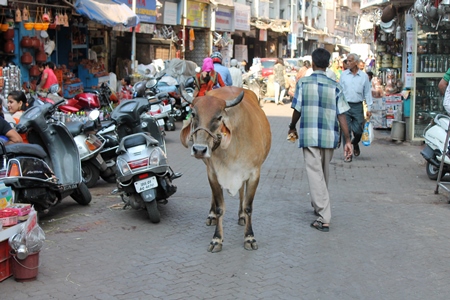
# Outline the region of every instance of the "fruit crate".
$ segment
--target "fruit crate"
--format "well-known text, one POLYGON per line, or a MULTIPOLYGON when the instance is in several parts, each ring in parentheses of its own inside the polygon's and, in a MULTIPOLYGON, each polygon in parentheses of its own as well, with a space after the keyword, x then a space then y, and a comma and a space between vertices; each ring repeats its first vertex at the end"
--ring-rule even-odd
POLYGON ((10 252, 11 248, 10 248, 8 240, 3 240, 5 241, 0 242, 0 281, 2 281, 6 279, 12 275, 12 272, 10 262, 10 252))

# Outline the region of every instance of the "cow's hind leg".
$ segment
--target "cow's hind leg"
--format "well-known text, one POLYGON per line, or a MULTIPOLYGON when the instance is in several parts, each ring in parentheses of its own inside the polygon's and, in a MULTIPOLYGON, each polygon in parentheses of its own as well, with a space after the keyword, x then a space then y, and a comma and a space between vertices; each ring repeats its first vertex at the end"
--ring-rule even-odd
POLYGON ((239 201, 238 223, 239 225, 244 226, 245 224, 245 214, 243 208, 244 197, 245 185, 245 181, 244 183, 240 189, 239 190, 239 195, 240 203, 239 201))
POLYGON ((212 190, 213 198, 211 209, 215 208, 214 212, 216 219, 216 226, 213 238, 208 248, 208 251, 213 253, 222 251, 223 237, 223 218, 225 211, 225 207, 222 189, 215 177, 214 179, 209 178, 210 184, 212 190))
POLYGON ((245 215, 245 221, 244 244, 244 248, 247 250, 257 250, 258 246, 252 229, 252 222, 251 218, 252 214, 253 201, 259 181, 259 171, 257 176, 249 179, 246 184, 245 199, 243 204, 243 208, 245 215))

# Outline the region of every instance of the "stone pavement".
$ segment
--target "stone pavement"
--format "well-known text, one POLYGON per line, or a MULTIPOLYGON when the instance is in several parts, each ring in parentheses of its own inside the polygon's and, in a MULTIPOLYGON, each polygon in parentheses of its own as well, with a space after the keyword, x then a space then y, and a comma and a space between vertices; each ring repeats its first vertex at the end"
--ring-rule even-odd
POLYGON ((91 190, 94 197, 90 207, 81 207, 69 198, 40 220, 48 238, 40 255, 39 275, 36 281, 19 283, 10 278, 0 283, 1 299, 173 299, 447 299, 450 294, 450 286, 447 281, 450 243, 448 193, 441 188, 439 195, 434 194, 436 183, 427 178, 424 161, 420 155, 421 145, 392 142, 389 130, 376 130, 376 139, 370 147, 361 147, 361 156, 348 163, 343 162, 342 148, 335 152, 329 188, 332 200, 332 219, 330 233, 323 233, 308 227, 315 218, 310 204, 308 184, 304 169, 302 151, 286 140, 291 111, 289 105, 279 106, 267 102, 263 108, 269 118, 273 135, 273 144, 268 158, 263 166, 260 183, 254 202, 253 227, 259 246, 258 251, 246 251, 243 247, 243 228, 237 224, 238 200, 226 195, 227 210, 224 220, 224 244, 222 252, 213 254, 206 251, 215 228, 205 226, 210 200, 210 192, 203 163, 190 157, 188 149, 183 148, 179 141, 180 124, 175 132, 167 132, 168 157, 174 170, 185 174, 176 181, 178 191, 161 210, 161 224, 150 224, 145 211, 115 209, 114 205, 120 203, 119 197, 108 194, 115 185, 103 183, 91 190))

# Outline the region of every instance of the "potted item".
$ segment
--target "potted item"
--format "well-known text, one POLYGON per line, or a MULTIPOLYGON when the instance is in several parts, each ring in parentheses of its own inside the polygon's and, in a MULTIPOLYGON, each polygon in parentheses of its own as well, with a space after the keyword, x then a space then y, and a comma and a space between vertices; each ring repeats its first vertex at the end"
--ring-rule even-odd
POLYGON ((31 39, 27 36, 23 36, 21 41, 20 44, 22 48, 30 48, 32 47, 32 43, 31 39))
POLYGON ((39 69, 37 65, 33 65, 29 70, 29 75, 33 77, 39 76, 39 73, 40 75, 39 69))
POLYGON ((7 40, 4 44, 4 52, 8 54, 10 54, 14 53, 15 48, 14 43, 12 40, 7 40))
POLYGON ((6 30, 3 34, 4 39, 9 40, 14 38, 14 29, 12 28, 10 28, 6 30))
POLYGON ((22 56, 21 57, 21 63, 27 65, 31 64, 33 60, 33 58, 29 52, 24 52, 22 56))
POLYGON ((37 62, 42 62, 42 63, 47 61, 47 56, 45 52, 41 50, 39 52, 38 50, 35 56, 36 63, 37 62))
POLYGON ((40 47, 41 42, 40 41, 37 37, 31 37, 31 44, 32 48, 37 49, 41 48, 40 47))

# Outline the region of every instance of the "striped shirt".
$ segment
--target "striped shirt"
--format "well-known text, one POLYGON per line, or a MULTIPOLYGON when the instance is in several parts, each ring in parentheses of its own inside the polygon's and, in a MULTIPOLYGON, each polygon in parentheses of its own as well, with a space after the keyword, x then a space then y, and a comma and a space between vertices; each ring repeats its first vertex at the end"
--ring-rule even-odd
POLYGON ((339 124, 337 116, 349 110, 350 108, 343 94, 341 85, 333 80, 327 77, 324 71, 317 70, 310 76, 301 78, 297 83, 295 92, 291 107, 301 113, 299 128, 299 147, 315 147, 332 149, 337 147, 339 139, 339 124))

